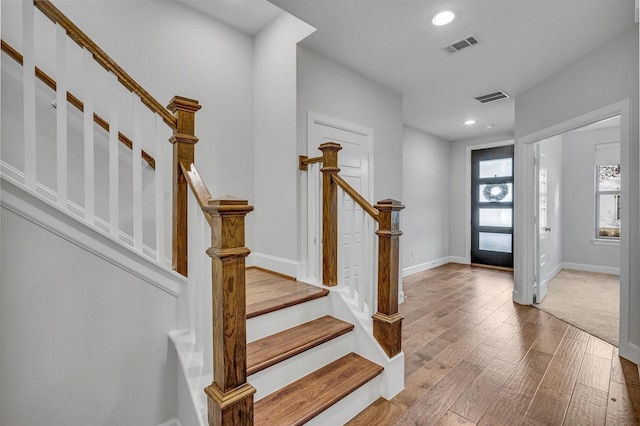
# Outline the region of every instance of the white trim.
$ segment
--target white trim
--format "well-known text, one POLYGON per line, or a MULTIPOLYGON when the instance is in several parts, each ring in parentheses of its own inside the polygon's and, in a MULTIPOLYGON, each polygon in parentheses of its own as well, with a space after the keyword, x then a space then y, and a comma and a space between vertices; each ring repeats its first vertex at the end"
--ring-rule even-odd
POLYGON ((470 263, 470 258, 454 256, 450 256, 449 258, 451 263, 462 264, 469 265, 470 263))
POLYGON ((510 145, 514 145, 515 141, 512 139, 508 140, 466 146, 465 163, 465 192, 466 196, 465 203, 465 261, 455 263, 471 264, 471 152, 476 150, 506 146, 510 145))
POLYGON ((103 233, 74 218, 55 204, 48 202, 40 197, 25 191, 15 184, 3 177, 1 183, 1 190, 0 203, 2 207, 47 230, 139 278, 175 297, 180 297, 187 282, 186 278, 179 274, 157 264, 152 260, 117 241, 110 236, 103 233))
POLYGON ((204 374, 204 365, 203 352, 196 349, 195 336, 186 330, 176 330, 169 332, 169 339, 173 344, 176 351, 178 364, 177 367, 177 391, 178 389, 177 416, 189 425, 196 426, 206 426, 206 415, 207 399, 206 395, 202 390, 212 383, 212 374, 204 374))
MULTIPOLYGON (((516 170, 516 187, 515 192, 519 194, 515 201, 515 212, 516 216, 514 233, 515 243, 514 252, 518 253, 514 266, 514 301, 521 304, 528 305, 533 303, 533 289, 534 261, 533 248, 534 236, 533 218, 535 207, 533 185, 533 147, 534 143, 615 115, 620 115, 621 169, 627 174, 630 169, 631 121, 631 99, 626 99, 518 138, 515 145, 516 170)), ((640 352, 637 347, 629 342, 629 326, 631 306, 630 291, 630 223, 637 218, 630 218, 629 194, 630 176, 624 173, 621 187, 622 203, 621 207, 622 223, 620 246, 620 330, 619 341, 620 355, 632 360, 640 360, 640 352)))
POLYGON ((451 262, 451 257, 445 257, 431 261, 426 262, 416 265, 408 267, 402 269, 402 277, 403 277, 434 268, 440 266, 444 265, 451 262))
POLYGON ((592 242, 592 244, 599 246, 606 246, 619 247, 620 245, 620 240, 618 239, 594 239, 590 241, 592 242))
MULTIPOLYGON (((116 230, 111 233, 112 224, 94 214, 94 224, 84 220, 85 216, 85 209, 76 203, 67 199, 64 204, 56 203, 58 198, 57 193, 40 182, 36 182, 36 194, 32 194, 37 198, 53 206, 55 205, 61 211, 95 229, 111 235, 112 239, 133 248, 134 244, 133 237, 121 230, 116 230)), ((3 179, 25 190, 24 179, 23 173, 6 162, 0 160, 0 168, 3 179)), ((155 249, 143 243, 141 250, 134 250, 138 253, 146 256, 153 261, 166 268, 171 270, 171 259, 165 257, 159 260, 155 249)))
POLYGON ((257 252, 252 252, 247 259, 246 265, 259 267, 265 269, 292 277, 297 278, 302 267, 302 263, 297 261, 279 257, 257 252))
POLYGON ((174 419, 171 419, 156 426, 182 426, 178 419, 176 418, 172 418, 174 419))
POLYGON ((574 263, 566 262, 562 262, 560 269, 569 269, 581 271, 599 273, 615 275, 620 276, 620 268, 600 265, 591 265, 574 263))

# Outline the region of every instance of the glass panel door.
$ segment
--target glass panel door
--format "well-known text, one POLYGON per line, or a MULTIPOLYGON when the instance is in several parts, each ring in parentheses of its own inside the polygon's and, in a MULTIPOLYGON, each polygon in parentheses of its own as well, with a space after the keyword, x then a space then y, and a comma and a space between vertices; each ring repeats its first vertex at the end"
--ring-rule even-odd
POLYGON ((472 151, 472 173, 471 182, 472 188, 471 195, 472 199, 471 230, 471 263, 512 268, 513 264, 513 169, 513 145, 472 151))

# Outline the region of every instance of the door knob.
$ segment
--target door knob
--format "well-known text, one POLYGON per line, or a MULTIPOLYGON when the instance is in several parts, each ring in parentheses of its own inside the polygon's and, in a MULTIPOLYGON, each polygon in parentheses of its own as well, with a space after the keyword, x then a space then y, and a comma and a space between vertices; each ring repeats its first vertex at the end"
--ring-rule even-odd
POLYGON ((542 227, 542 230, 548 232, 552 231, 551 230, 551 228, 549 227, 542 227))

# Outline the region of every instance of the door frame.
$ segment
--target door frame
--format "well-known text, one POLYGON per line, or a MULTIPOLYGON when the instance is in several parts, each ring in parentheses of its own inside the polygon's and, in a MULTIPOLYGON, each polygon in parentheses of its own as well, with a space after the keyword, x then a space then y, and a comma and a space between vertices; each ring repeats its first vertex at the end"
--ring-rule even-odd
MULTIPOLYGON (((514 145, 514 140, 506 140, 501 141, 467 146, 465 158, 466 162, 465 167, 466 176, 465 177, 465 192, 466 196, 465 217, 465 258, 463 263, 470 264, 471 260, 471 203, 472 205, 471 194, 472 189, 471 186, 471 151, 505 146, 514 145)), ((514 149, 514 159, 513 166, 515 169, 515 146, 514 149)), ((514 200, 514 220, 515 218, 515 198, 514 200)), ((514 223, 514 239, 515 237, 515 221, 514 223)), ((514 185, 514 194, 515 192, 515 183, 514 185)), ((514 265, 515 263, 515 255, 514 257, 514 265)), ((514 174, 514 180, 516 177, 514 174)))
POLYGON ((630 217, 629 192, 630 181, 628 174, 630 162, 631 124, 631 99, 626 99, 530 134, 517 138, 515 147, 516 169, 516 193, 519 194, 515 201, 515 237, 514 282, 513 301, 527 306, 533 304, 533 283, 535 267, 535 244, 536 234, 533 220, 536 210, 534 176, 534 147, 535 143, 615 115, 620 115, 621 170, 627 175, 623 175, 621 193, 621 215, 623 219, 621 226, 620 253, 620 314, 619 343, 620 355, 635 361, 640 350, 629 342, 630 282, 630 222, 636 218, 630 217))
MULTIPOLYGON (((314 284, 321 284, 321 276, 319 280, 309 276, 310 269, 319 269, 321 265, 321 259, 320 244, 314 245, 311 238, 314 228, 316 240, 322 236, 320 228, 322 218, 311 214, 321 208, 321 197, 310 197, 309 193, 313 193, 311 176, 307 176, 307 182, 301 184, 306 190, 306 196, 301 197, 301 211, 306 212, 306 232, 302 233, 304 240, 301 246, 307 249, 302 261, 304 281, 314 284), (316 267, 312 265, 315 258, 316 267)), ((374 154, 373 150, 374 134, 373 129, 333 117, 307 110, 307 138, 306 145, 308 158, 316 157, 322 154, 314 144, 314 135, 313 131, 314 125, 318 124, 361 135, 367 137, 367 151, 368 155, 367 168, 367 188, 369 197, 373 197, 374 191, 374 154)), ((372 251, 372 247, 368 247, 368 251, 372 251)))

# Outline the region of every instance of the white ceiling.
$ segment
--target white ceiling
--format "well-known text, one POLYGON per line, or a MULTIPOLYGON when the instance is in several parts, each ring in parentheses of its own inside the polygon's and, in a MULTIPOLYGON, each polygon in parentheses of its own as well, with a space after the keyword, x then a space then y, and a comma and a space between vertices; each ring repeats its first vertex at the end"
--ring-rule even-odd
MULTIPOLYGON (((633 0, 270 0, 277 6, 317 28, 316 32, 301 42, 302 46, 321 53, 402 94, 404 123, 451 141, 511 132, 514 125, 514 97, 522 93, 634 25, 635 11, 633 0), (454 54, 447 54, 440 48, 474 33, 480 44, 454 54), (456 19, 445 27, 435 27, 430 22, 435 13, 445 9, 455 11, 456 19), (501 89, 510 95, 510 99, 482 105, 473 98, 501 89), (462 123, 471 117, 478 122, 473 126, 466 126, 462 123)), ((240 28, 243 22, 253 22, 253 27, 244 30, 253 34, 279 13, 265 0, 181 0, 225 21, 220 15, 222 9, 235 9, 237 23, 228 21, 240 28)))

